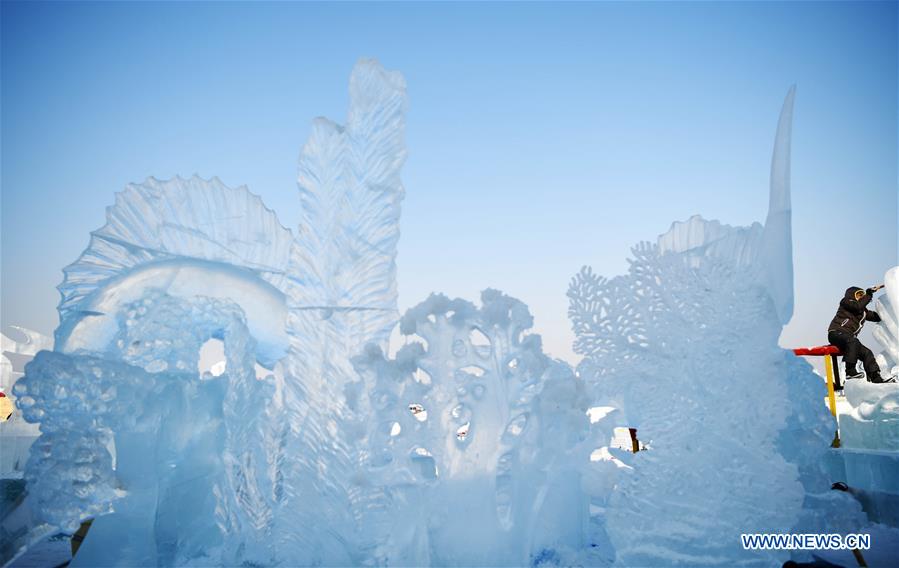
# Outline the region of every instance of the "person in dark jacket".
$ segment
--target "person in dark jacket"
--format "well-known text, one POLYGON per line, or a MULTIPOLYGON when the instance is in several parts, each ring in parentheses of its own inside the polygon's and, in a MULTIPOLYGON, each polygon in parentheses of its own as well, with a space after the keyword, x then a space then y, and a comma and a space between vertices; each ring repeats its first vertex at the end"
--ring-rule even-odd
POLYGON ((857 362, 861 358, 868 381, 875 383, 883 382, 878 364, 872 351, 862 344, 857 337, 866 321, 880 322, 882 318, 875 312, 867 309, 875 291, 881 287, 864 289, 856 287, 850 287, 846 291, 844 296, 841 300, 836 314, 828 328, 828 341, 839 348, 844 360, 847 379, 855 379, 863 377, 862 373, 857 372, 857 362))

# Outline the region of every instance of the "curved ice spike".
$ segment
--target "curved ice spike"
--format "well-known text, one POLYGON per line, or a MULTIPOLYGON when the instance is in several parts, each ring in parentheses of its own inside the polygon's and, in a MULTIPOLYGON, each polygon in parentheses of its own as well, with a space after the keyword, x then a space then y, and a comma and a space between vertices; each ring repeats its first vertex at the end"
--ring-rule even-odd
POLYGON ((779 320, 784 325, 790 321, 793 311, 793 278, 791 214, 790 172, 791 137, 795 84, 789 90, 784 101, 778 124, 771 166, 769 208, 762 240, 762 248, 761 259, 766 272, 767 287, 774 301, 779 320))

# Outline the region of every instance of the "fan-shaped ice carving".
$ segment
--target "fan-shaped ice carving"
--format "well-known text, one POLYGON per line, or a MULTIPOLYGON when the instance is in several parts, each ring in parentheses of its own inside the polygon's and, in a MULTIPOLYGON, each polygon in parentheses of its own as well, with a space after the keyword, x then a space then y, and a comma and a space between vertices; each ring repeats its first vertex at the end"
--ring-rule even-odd
POLYGON ((740 266, 751 266, 758 258, 764 229, 758 222, 748 227, 735 227, 721 223, 715 220, 706 220, 696 214, 685 222, 674 222, 668 232, 658 237, 658 245, 661 252, 688 253, 696 257, 711 256, 733 259, 740 266))
POLYGON ((365 381, 359 387, 367 396, 375 420, 368 425, 362 468, 383 494, 381 502, 402 507, 375 508, 367 517, 369 527, 379 531, 380 539, 371 544, 377 561, 384 564, 407 563, 418 565, 525 565, 547 550, 573 562, 581 548, 588 500, 581 488, 581 472, 589 463, 587 401, 581 385, 566 364, 552 360, 542 353, 540 336, 526 334, 533 321, 524 303, 493 290, 484 291, 481 309, 466 301, 434 295, 404 314, 399 329, 411 340, 389 361, 375 344, 355 361, 365 381))
POLYGON ((84 349, 92 351, 104 349, 116 331, 115 315, 123 304, 138 299, 149 289, 164 289, 171 295, 186 297, 201 296, 227 298, 240 304, 247 315, 251 331, 260 345, 260 361, 269 366, 284 354, 287 344, 285 331, 286 309, 283 292, 290 251, 294 244, 291 232, 280 225, 274 213, 244 187, 229 188, 216 178, 205 180, 195 177, 162 181, 151 178, 140 184, 132 184, 116 196, 116 204, 107 209, 107 225, 92 233, 89 247, 76 262, 66 268, 64 281, 59 287, 62 298, 59 308, 61 325, 56 333, 57 349, 68 352, 84 349))

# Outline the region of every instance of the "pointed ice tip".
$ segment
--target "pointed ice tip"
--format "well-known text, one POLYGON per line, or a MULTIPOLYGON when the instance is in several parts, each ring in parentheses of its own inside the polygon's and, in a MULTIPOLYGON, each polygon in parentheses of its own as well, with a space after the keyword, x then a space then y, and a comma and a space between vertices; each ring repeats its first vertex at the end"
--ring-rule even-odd
POLYGON ((373 76, 387 84, 393 89, 403 91, 407 88, 403 75, 398 71, 390 71, 384 68, 382 64, 375 58, 360 58, 355 65, 351 75, 351 84, 354 79, 373 76))
POLYGON ((796 88, 793 84, 789 89, 783 104, 778 122, 770 174, 769 217, 773 211, 791 210, 790 185, 791 136, 794 100, 796 88))
POLYGON ((360 59, 355 66, 350 76, 350 110, 347 125, 381 107, 404 113, 407 105, 406 88, 406 83, 402 74, 397 71, 387 71, 376 59, 360 59))
POLYGON ((763 237, 762 261, 766 271, 766 277, 769 291, 774 301, 780 321, 784 325, 791 319, 793 310, 793 274, 792 251, 790 170, 791 156, 791 137, 793 110, 796 86, 792 85, 789 89, 783 104, 778 123, 771 166, 769 205, 763 237))

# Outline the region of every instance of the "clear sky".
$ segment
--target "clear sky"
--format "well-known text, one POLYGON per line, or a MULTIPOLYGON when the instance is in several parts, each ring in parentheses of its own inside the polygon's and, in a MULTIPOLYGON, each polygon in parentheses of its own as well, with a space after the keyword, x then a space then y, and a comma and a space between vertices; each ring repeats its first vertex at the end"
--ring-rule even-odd
POLYGON ((573 360, 565 294, 570 277, 585 263, 609 277, 626 271, 630 247, 697 213, 735 225, 765 220, 771 155, 778 113, 789 86, 797 84, 792 169, 796 312, 781 341, 784 345, 821 344, 838 299, 848 285, 873 285, 897 259, 897 3, 391 3, 387 4, 233 3, 2 3, 2 242, 2 325, 20 324, 48 334, 54 329, 61 271, 88 245, 88 232, 104 225, 104 209, 128 182, 182 175, 219 176, 228 186, 247 185, 293 229, 297 223, 296 160, 316 115, 344 122, 349 71, 359 57, 374 57, 405 75, 411 103, 408 119, 409 158, 403 176, 406 187, 398 261, 401 310, 437 291, 474 300, 481 289, 494 286, 528 303, 550 353, 573 360))

